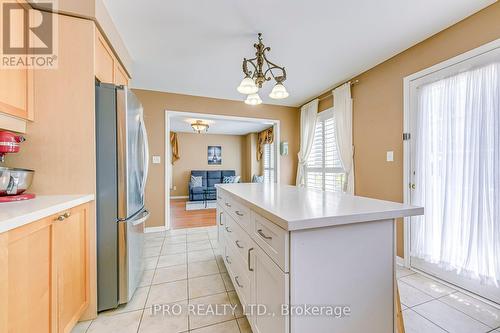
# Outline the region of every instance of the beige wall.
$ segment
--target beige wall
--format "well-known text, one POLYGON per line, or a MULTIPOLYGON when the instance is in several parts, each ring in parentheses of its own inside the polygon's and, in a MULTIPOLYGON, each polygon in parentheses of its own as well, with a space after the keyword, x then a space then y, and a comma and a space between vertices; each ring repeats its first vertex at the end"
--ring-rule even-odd
POLYGON ((235 170, 236 174, 241 176, 244 163, 246 147, 246 137, 238 135, 225 135, 207 134, 185 133, 178 133, 178 138, 180 155, 180 159, 175 162, 173 168, 173 185, 176 186, 176 190, 171 190, 171 196, 188 196, 188 184, 190 180, 191 170, 235 170), (207 150, 208 146, 222 146, 222 165, 208 165, 207 157, 207 150))
MULTIPOLYGON (((355 188, 358 195, 403 202, 403 144, 402 140, 403 126, 403 78, 407 76, 496 39, 500 38, 500 3, 497 2, 489 7, 403 52, 381 64, 356 77, 360 82, 352 87, 353 107, 353 125, 355 152, 355 188), (394 150, 394 162, 386 162, 386 151, 394 150)), ((397 231, 398 235, 398 255, 403 256, 403 224, 399 222, 397 231)), ((332 105, 332 98, 321 100, 320 110, 324 110, 332 105)))
POLYGON ((165 110, 236 116, 280 120, 281 141, 288 141, 290 148, 289 155, 281 157, 280 162, 281 182, 285 184, 295 184, 297 161, 297 156, 299 144, 299 117, 298 108, 268 105, 249 106, 240 101, 235 101, 168 93, 146 90, 134 89, 144 108, 146 124, 150 141, 150 154, 161 156, 162 164, 151 164, 146 191, 146 204, 151 213, 151 218, 148 222, 148 227, 164 225, 165 193, 164 183, 165 139, 165 110))

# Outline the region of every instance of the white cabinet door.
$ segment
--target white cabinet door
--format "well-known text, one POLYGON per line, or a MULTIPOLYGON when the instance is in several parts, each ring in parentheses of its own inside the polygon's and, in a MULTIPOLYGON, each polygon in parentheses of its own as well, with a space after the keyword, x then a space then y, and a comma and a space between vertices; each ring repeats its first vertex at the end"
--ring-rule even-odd
POLYGON ((260 315, 254 314, 251 319, 254 333, 289 333, 289 320, 288 316, 282 316, 281 308, 283 304, 289 304, 289 275, 281 270, 269 257, 263 250, 256 246, 251 261, 253 270, 253 304, 261 304, 266 306, 266 310, 268 314, 260 315), (269 314, 274 312, 274 315, 269 314))

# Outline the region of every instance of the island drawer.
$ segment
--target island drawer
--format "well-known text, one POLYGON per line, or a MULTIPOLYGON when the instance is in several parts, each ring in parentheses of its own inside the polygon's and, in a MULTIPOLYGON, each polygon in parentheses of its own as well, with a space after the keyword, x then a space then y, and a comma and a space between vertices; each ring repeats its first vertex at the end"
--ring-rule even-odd
POLYGON ((233 217, 235 221, 239 223, 241 227, 251 234, 251 226, 250 209, 236 200, 230 196, 224 196, 224 200, 225 210, 233 217))
POLYGON ((285 273, 289 271, 288 263, 289 261, 289 233, 265 218, 252 211, 252 227, 253 229, 251 235, 253 239, 271 258, 285 273))
POLYGON ((227 238, 227 242, 229 242, 233 245, 240 256, 240 260, 246 265, 248 266, 248 260, 250 253, 254 247, 254 242, 247 233, 239 225, 231 216, 227 216, 226 222, 227 230, 226 228, 227 238))
POLYGON ((236 247, 232 244, 228 242, 225 247, 226 249, 226 256, 225 260, 228 271, 229 276, 232 282, 242 304, 242 305, 246 305, 251 304, 251 286, 252 276, 250 271, 248 271, 246 265, 241 261, 238 253, 236 247))

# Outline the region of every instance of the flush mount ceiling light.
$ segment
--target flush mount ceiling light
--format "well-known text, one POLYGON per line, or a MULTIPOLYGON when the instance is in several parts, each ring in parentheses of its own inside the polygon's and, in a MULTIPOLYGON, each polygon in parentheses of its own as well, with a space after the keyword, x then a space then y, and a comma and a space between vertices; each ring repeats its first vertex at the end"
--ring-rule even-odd
POLYGON ((281 67, 268 60, 266 56, 266 52, 270 52, 271 48, 265 46, 262 42, 262 34, 258 33, 258 43, 253 44, 256 50, 255 57, 250 59, 244 58, 242 67, 245 77, 237 88, 238 92, 248 95, 245 101, 246 104, 254 105, 261 104, 262 100, 258 94, 258 91, 266 81, 273 79, 277 83, 268 96, 274 99, 282 99, 288 97, 289 95, 283 83, 286 79, 286 71, 284 67, 281 67), (248 69, 250 63, 252 71, 248 69))
POLYGON ((196 120, 196 122, 192 123, 191 122, 191 126, 195 132, 199 133, 198 134, 204 131, 207 132, 209 127, 209 125, 205 123, 204 123, 200 120, 196 120))

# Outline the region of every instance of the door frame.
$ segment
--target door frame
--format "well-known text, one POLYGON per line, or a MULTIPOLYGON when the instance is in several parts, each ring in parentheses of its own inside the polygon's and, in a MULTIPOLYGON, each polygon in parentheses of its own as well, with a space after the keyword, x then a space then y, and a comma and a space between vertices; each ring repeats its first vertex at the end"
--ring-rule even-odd
MULTIPOLYGON (((500 39, 498 39, 466 52, 408 76, 404 77, 403 81, 404 117, 403 132, 412 135, 411 130, 411 83, 426 76, 445 69, 468 61, 483 54, 500 48, 500 39)), ((410 176, 411 170, 411 142, 412 138, 410 136, 410 140, 403 140, 403 161, 404 165, 403 176, 403 184, 404 204, 411 204, 410 176)), ((411 229, 410 222, 411 217, 404 217, 404 266, 410 268, 410 233, 411 229)))
POLYGON ((164 169, 164 188, 165 192, 164 225, 164 230, 170 230, 171 213, 170 204, 170 181, 169 172, 171 168, 169 153, 169 149, 170 117, 182 115, 194 118, 211 119, 220 119, 242 121, 268 123, 273 126, 276 139, 274 141, 276 155, 275 164, 275 175, 276 183, 280 184, 280 162, 281 154, 280 149, 281 135, 280 120, 274 119, 259 118, 240 116, 224 115, 205 113, 182 111, 177 111, 165 109, 165 122, 164 126, 165 130, 164 169))

